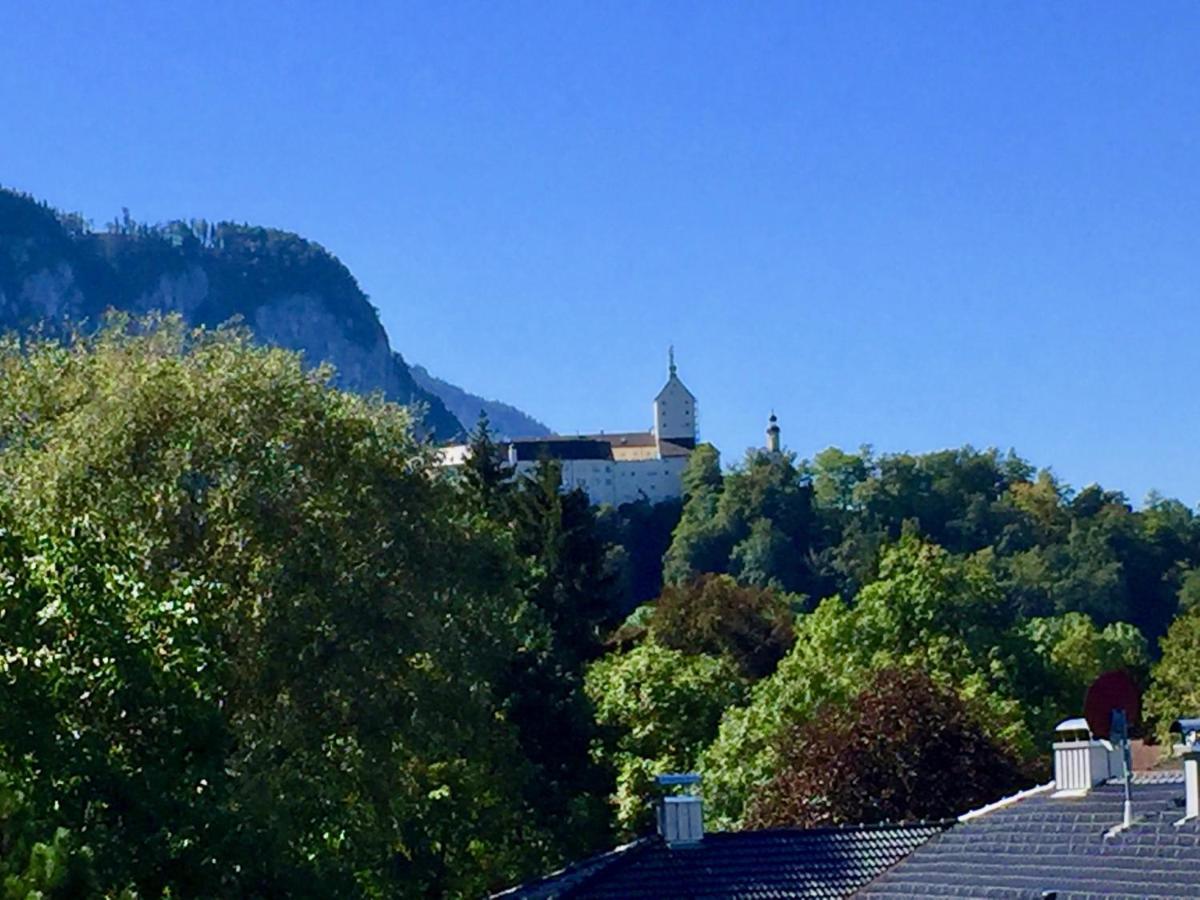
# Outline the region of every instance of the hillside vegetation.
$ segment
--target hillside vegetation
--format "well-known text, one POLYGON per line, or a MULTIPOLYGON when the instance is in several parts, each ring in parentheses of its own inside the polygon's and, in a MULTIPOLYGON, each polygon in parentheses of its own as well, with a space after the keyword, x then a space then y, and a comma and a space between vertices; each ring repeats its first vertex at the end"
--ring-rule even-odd
POLYGON ((0 188, 0 331, 54 330, 67 322, 99 322, 110 308, 141 315, 153 312, 178 313, 190 324, 213 326, 236 318, 252 329, 258 340, 303 352, 309 365, 327 362, 337 367, 337 384, 362 393, 378 391, 392 401, 425 406, 423 425, 438 438, 449 439, 461 434, 462 426, 436 395, 418 386, 400 355, 393 353, 375 310, 348 269, 322 246, 285 231, 229 222, 177 221, 151 226, 136 222, 127 214, 96 231, 78 215, 61 213, 22 194, 0 188))
POLYGON ((649 827, 657 772, 698 769, 711 827, 806 825, 951 816, 1047 777, 1053 723, 1080 712, 1085 686, 1101 671, 1124 667, 1149 689, 1147 736, 1195 705, 1200 648, 1200 523, 1185 505, 1158 497, 1139 509, 1099 485, 1074 490, 1015 455, 969 448, 918 455, 827 450, 810 461, 758 451, 724 469, 714 447, 701 445, 686 468, 684 503, 594 509, 580 491, 562 492, 553 463, 514 479, 484 419, 473 432, 470 462, 458 471, 436 467, 406 407, 341 391, 293 352, 257 345, 246 330, 188 328, 180 318, 115 319, 74 339, 0 340, 0 881, 7 896, 473 897, 556 868, 649 827))

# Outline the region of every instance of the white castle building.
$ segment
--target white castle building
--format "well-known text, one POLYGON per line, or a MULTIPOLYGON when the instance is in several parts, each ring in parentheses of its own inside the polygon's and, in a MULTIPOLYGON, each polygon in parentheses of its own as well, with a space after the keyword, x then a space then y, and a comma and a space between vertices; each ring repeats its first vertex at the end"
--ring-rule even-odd
MULTIPOLYGON (((556 436, 515 440, 502 446, 517 475, 529 472, 542 460, 557 460, 562 467, 562 485, 565 490, 578 489, 585 491, 593 504, 609 504, 615 506, 644 499, 655 502, 682 497, 681 475, 696 444, 696 399, 679 378, 672 351, 669 356, 669 378, 653 401, 653 429, 647 432, 602 433, 572 437, 556 436)), ((442 465, 460 465, 470 451, 468 445, 456 445, 441 449, 442 465)))

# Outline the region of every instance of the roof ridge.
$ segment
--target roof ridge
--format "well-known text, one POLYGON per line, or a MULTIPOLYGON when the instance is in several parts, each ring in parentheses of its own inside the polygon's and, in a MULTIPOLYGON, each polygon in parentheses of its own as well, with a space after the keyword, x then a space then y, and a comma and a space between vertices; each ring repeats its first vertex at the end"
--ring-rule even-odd
POLYGON ((923 844, 942 835, 955 820, 921 821, 913 822, 879 822, 837 825, 817 828, 782 828, 708 832, 701 841, 686 848, 673 848, 655 834, 632 843, 623 852, 604 854, 555 876, 500 895, 505 900, 534 900, 598 898, 627 900, 673 896, 796 896, 795 887, 803 884, 805 896, 828 898, 845 896, 923 844))
MULTIPOLYGON (((645 835, 626 843, 579 861, 571 863, 556 871, 550 873, 532 883, 523 883, 490 895, 490 900, 501 898, 523 898, 540 896, 537 892, 540 887, 548 887, 555 883, 561 890, 563 880, 569 880, 565 888, 569 891, 589 881, 595 876, 611 868, 620 861, 637 855, 637 852, 652 844, 658 835, 645 835)), ((560 895, 557 890, 552 894, 546 894, 547 897, 560 895)))
POLYGON ((962 814, 957 818, 957 822, 967 822, 1016 803, 1033 796, 1051 789, 1055 786, 1055 782, 1051 781, 1044 784, 1018 792, 962 814))
POLYGON ((787 834, 802 833, 807 834, 844 833, 854 831, 878 831, 920 828, 938 828, 944 830, 955 825, 958 819, 953 818, 930 820, 919 820, 903 822, 847 823, 812 827, 788 826, 754 829, 743 829, 707 832, 706 836, 729 836, 753 834, 787 834))
MULTIPOLYGON (((1181 784, 1185 782, 1185 776, 1182 768, 1176 768, 1141 771, 1133 771, 1132 776, 1133 785, 1172 784, 1181 784)), ((1106 784, 1114 783, 1123 784, 1123 778, 1115 777, 1107 780, 1106 784)))
POLYGON ((657 832, 642 837, 626 845, 628 852, 618 854, 614 851, 608 860, 584 873, 575 881, 566 885, 561 893, 554 893, 554 898, 570 898, 601 878, 610 875, 615 871, 629 865, 645 851, 653 845, 665 843, 657 832))

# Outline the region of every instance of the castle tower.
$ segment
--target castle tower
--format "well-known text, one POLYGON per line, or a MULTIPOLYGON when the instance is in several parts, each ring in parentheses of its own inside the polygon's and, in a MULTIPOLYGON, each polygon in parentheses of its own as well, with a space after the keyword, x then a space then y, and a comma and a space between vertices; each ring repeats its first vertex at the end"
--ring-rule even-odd
POLYGON ((672 346, 669 352, 669 376, 666 384, 654 399, 654 427, 653 432, 657 441, 670 441, 689 447, 694 447, 696 438, 696 399, 678 378, 672 346))
POLYGON ((776 415, 772 412, 769 418, 769 423, 766 432, 767 441, 766 446, 767 451, 771 453, 779 453, 781 449, 780 428, 778 424, 776 415))

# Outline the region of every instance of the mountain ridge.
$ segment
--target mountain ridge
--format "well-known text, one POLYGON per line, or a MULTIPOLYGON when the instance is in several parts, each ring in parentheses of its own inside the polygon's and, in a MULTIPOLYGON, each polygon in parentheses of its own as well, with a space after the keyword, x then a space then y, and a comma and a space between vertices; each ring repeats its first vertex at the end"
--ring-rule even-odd
POLYGON ((409 369, 418 385, 425 390, 438 396, 465 427, 469 428, 473 426, 481 412, 486 415, 493 433, 498 438, 546 437, 554 433, 547 425, 519 409, 503 401, 486 399, 433 375, 422 364, 410 363, 409 369))
MULTIPOLYGON (((361 393, 379 392, 394 402, 424 405, 423 434, 438 441, 460 439, 466 430, 438 393, 419 384, 381 324, 378 313, 348 268, 322 245, 282 229, 197 219, 148 226, 131 218, 128 211, 99 231, 78 214, 62 212, 24 193, 0 186, 0 332, 100 320, 110 307, 140 316, 155 311, 178 314, 189 324, 213 327, 239 317, 259 341, 301 352, 309 364, 332 363, 337 386, 361 393)), ((462 389, 429 375, 451 395, 462 389)))

